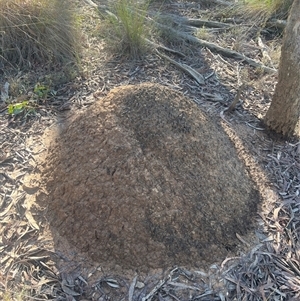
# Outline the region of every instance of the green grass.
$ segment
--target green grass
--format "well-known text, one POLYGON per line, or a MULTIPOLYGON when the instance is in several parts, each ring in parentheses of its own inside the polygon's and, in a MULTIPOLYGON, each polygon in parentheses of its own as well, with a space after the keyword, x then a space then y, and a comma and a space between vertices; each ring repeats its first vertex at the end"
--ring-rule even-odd
POLYGON ((7 64, 24 68, 30 68, 42 65, 51 64, 52 67, 56 65, 62 65, 72 61, 77 61, 78 57, 79 46, 78 37, 79 35, 75 25, 76 21, 73 10, 71 8, 71 1, 65 0, 0 0, 0 63, 5 65, 7 64))
POLYGON ((133 59, 140 58, 145 52, 146 46, 145 39, 147 35, 148 29, 146 25, 146 19, 149 2, 147 1, 125 0, 118 0, 112 5, 111 10, 112 14, 105 16, 107 22, 109 34, 108 37, 110 43, 116 51, 133 59))

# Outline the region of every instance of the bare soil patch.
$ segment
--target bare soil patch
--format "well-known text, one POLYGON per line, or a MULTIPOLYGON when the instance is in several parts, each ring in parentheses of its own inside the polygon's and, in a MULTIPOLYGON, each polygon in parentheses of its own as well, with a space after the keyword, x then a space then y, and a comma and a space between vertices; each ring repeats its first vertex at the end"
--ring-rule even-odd
POLYGON ((190 100, 168 88, 155 84, 141 84, 143 85, 121 87, 112 90, 107 97, 101 99, 91 108, 80 115, 64 130, 50 149, 45 177, 48 182, 49 197, 47 201, 49 208, 48 212, 50 223, 65 237, 82 251, 87 252, 93 260, 100 262, 110 262, 128 268, 144 271, 150 268, 165 268, 173 265, 206 266, 227 255, 229 251, 234 251, 238 242, 235 234, 244 235, 253 223, 253 217, 256 213, 259 196, 243 165, 238 158, 235 149, 224 132, 213 119, 209 118, 190 100))

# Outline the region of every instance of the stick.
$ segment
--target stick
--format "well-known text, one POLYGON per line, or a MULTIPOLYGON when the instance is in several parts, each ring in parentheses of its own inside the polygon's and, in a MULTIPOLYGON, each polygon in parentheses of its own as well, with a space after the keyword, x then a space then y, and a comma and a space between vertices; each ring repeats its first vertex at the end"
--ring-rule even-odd
POLYGON ((157 48, 159 48, 172 53, 175 54, 176 54, 182 57, 184 57, 186 56, 182 53, 178 51, 174 50, 162 45, 160 45, 156 43, 145 38, 144 40, 149 44, 157 48))
POLYGON ((203 76, 191 67, 185 64, 182 64, 177 62, 166 55, 165 55, 161 53, 157 50, 156 50, 159 56, 163 57, 164 58, 188 74, 196 80, 198 84, 203 85, 205 82, 205 80, 203 76))

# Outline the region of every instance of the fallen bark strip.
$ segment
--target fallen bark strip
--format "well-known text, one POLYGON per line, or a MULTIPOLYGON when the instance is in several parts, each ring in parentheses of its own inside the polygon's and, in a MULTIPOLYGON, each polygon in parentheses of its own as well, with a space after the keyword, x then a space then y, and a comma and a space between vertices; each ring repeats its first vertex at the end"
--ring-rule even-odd
POLYGON ((242 84, 238 89, 237 93, 234 99, 229 107, 226 111, 227 113, 231 113, 235 108, 240 99, 240 96, 242 91, 245 86, 245 84, 242 84))
POLYGON ((95 8, 98 8, 98 5, 91 0, 85 0, 86 3, 95 8))
POLYGON ((161 53, 157 50, 155 51, 159 54, 158 55, 167 60, 188 74, 196 80, 198 84, 203 85, 205 82, 205 78, 199 73, 191 67, 185 64, 179 63, 169 57, 168 56, 161 53))
MULTIPOLYGON (((182 17, 172 14, 161 14, 160 17, 169 19, 175 23, 177 24, 190 26, 199 27, 218 28, 230 28, 234 26, 235 25, 231 24, 215 21, 207 20, 192 18, 182 17)), ((149 14, 152 16, 154 16, 154 14, 149 14)))
POLYGON ((264 44, 261 38, 262 37, 258 37, 257 42, 258 45, 264 58, 268 60, 271 66, 274 68, 274 66, 271 58, 268 53, 267 48, 264 44))
MULTIPOLYGON (((275 19, 271 19, 267 21, 264 27, 266 29, 276 28, 277 30, 282 31, 285 29, 287 22, 286 20, 275 19)), ((245 20, 236 18, 227 18, 222 21, 226 24, 239 25, 248 26, 250 25, 245 24, 245 20)))
POLYGON ((222 23, 222 22, 206 20, 190 18, 185 18, 181 17, 179 18, 177 17, 173 19, 177 24, 178 21, 181 25, 185 25, 197 27, 219 28, 230 28, 235 25, 233 25, 226 23, 222 23))
POLYGON ((91 0, 84 0, 87 4, 94 8, 103 13, 107 11, 110 8, 107 5, 103 4, 99 5, 101 4, 97 4, 95 3, 91 0))
POLYGON ((277 71, 278 70, 268 67, 261 63, 242 54, 230 49, 224 48, 214 43, 199 39, 194 36, 174 29, 156 22, 156 25, 161 28, 169 31, 173 34, 185 40, 190 42, 195 43, 203 47, 206 47, 212 51, 219 53, 226 57, 233 58, 237 60, 242 60, 240 61, 245 62, 251 66, 262 69, 263 70, 268 73, 276 73, 277 71))
POLYGON ((229 24, 216 21, 212 21, 199 19, 187 18, 189 19, 183 18, 181 18, 181 24, 186 25, 197 27, 201 27, 216 28, 229 28, 233 26, 229 24))
POLYGON ((184 57, 186 56, 182 53, 178 51, 167 47, 156 43, 145 38, 144 40, 149 44, 153 46, 157 49, 157 48, 162 49, 166 51, 171 53, 176 54, 182 57, 184 57))
POLYGON ((262 53, 263 57, 269 60, 270 62, 271 60, 271 59, 267 51, 267 47, 264 44, 261 38, 262 37, 258 37, 257 39, 257 43, 262 53))
MULTIPOLYGON (((202 26, 214 28, 229 28, 236 25, 237 24, 243 24, 245 20, 231 19, 227 19, 227 22, 222 22, 206 20, 190 18, 176 17, 175 15, 175 21, 176 19, 181 22, 180 23, 184 25, 188 25, 198 27, 202 27, 202 26)), ((272 19, 271 19, 266 22, 265 27, 266 28, 270 28, 275 27, 279 30, 282 31, 285 29, 287 22, 286 20, 272 19)))

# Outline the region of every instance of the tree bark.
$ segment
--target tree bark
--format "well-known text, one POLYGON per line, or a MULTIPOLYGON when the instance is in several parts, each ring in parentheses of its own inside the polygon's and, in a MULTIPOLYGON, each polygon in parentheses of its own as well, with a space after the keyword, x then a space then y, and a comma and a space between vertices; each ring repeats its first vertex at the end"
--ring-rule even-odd
POLYGON ((265 124, 271 129, 285 136, 292 136, 295 132, 296 127, 300 116, 300 0, 294 0, 290 13, 285 31, 285 34, 281 51, 281 56, 279 68, 278 82, 276 86, 271 105, 265 117, 265 124))

